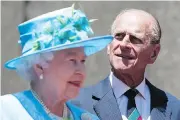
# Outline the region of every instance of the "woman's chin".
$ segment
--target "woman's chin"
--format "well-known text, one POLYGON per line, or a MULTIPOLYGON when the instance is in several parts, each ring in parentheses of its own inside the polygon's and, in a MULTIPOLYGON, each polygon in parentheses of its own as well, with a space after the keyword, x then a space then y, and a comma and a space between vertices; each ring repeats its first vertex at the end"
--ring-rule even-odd
POLYGON ((79 93, 80 89, 79 87, 79 89, 75 88, 77 89, 72 89, 67 91, 65 96, 68 97, 65 99, 69 99, 67 100, 72 99, 73 99, 77 97, 79 93))

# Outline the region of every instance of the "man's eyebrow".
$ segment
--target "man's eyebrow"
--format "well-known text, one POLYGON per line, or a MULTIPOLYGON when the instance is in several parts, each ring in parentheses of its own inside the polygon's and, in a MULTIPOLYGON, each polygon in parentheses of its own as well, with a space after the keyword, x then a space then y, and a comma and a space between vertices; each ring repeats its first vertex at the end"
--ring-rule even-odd
POLYGON ((135 34, 136 33, 129 33, 130 35, 139 39, 142 40, 144 39, 143 36, 135 34))
POLYGON ((125 31, 122 31, 117 29, 115 30, 114 30, 113 34, 121 33, 125 33, 125 31))
MULTIPOLYGON (((118 30, 114 31, 113 35, 120 34, 124 34, 122 33, 126 34, 126 31, 125 31, 118 30)), ((137 33, 129 33, 128 31, 128 34, 137 38, 142 39, 143 39, 143 38, 137 35, 135 34, 137 33)))

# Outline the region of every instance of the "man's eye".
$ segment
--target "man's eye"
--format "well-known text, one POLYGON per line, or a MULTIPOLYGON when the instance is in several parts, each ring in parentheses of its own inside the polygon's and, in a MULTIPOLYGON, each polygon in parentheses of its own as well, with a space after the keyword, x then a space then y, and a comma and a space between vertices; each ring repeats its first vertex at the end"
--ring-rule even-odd
POLYGON ((130 38, 131 43, 136 44, 142 44, 144 42, 142 40, 136 37, 131 35, 130 38))
POLYGON ((124 40, 122 39, 126 36, 125 35, 124 33, 118 33, 116 34, 115 34, 114 38, 118 40, 124 40))

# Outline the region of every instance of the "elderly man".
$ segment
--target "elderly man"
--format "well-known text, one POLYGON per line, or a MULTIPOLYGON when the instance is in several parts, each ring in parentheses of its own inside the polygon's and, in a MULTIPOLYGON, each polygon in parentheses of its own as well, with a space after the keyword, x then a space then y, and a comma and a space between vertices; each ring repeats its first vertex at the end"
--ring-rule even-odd
POLYGON ((73 102, 79 104, 83 108, 95 114, 102 120, 167 120, 180 120, 180 101, 176 99, 176 98, 152 85, 148 80, 145 75, 145 70, 148 64, 153 64, 158 56, 160 49, 161 28, 157 20, 150 14, 142 10, 130 9, 122 12, 117 16, 112 26, 112 34, 114 38, 112 42, 108 47, 107 54, 108 52, 111 68, 111 72, 109 76, 104 80, 94 86, 89 87, 82 90, 79 97, 73 102))

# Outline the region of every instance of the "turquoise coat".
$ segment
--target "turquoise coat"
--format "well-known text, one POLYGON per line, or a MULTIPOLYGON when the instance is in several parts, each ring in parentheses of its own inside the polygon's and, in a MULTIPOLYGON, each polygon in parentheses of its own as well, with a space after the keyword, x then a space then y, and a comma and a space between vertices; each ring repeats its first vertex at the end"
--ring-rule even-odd
MULTIPOLYGON (((20 92, 18 93, 1 96, 0 99, 2 106, 0 110, 2 114, 1 115, 7 120, 25 120, 30 118, 34 120, 58 120, 56 119, 52 119, 47 113, 44 109, 44 108, 34 96, 30 90, 28 90, 26 91, 20 92), (25 113, 26 115, 28 117, 25 117, 25 113), (16 105, 17 104, 19 105, 16 105), (11 107, 12 106, 14 107, 11 107)), ((98 117, 74 105, 69 102, 66 102, 66 104, 68 108, 71 112, 73 120, 99 120, 98 117)), ((67 120, 66 118, 65 120, 67 120)))

